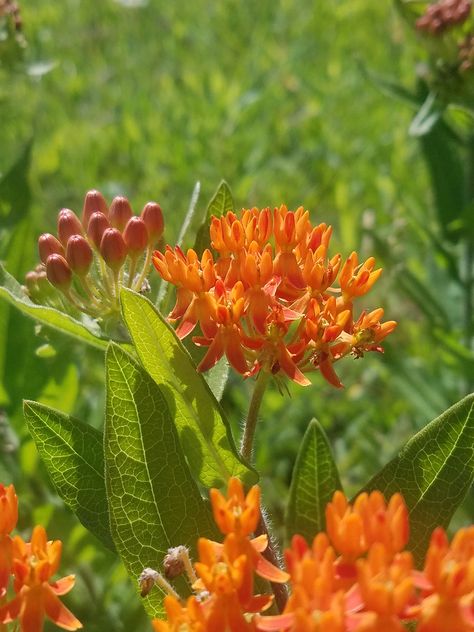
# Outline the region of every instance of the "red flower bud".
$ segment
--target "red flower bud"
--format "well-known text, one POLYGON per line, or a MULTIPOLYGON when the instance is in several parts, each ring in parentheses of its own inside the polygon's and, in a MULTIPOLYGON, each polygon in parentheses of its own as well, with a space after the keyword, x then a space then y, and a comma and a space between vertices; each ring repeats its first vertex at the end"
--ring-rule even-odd
POLYGON ((110 223, 106 216, 101 212, 94 212, 90 217, 87 229, 87 234, 89 238, 97 249, 100 249, 100 245, 104 231, 108 228, 110 228, 110 223))
POLYGON ((104 231, 100 246, 100 252, 105 262, 112 270, 116 271, 120 269, 126 259, 127 253, 127 248, 120 231, 114 228, 109 228, 104 231))
POLYGON ((80 235, 72 235, 68 241, 66 251, 66 258, 72 270, 80 276, 84 276, 88 271, 91 265, 93 258, 93 253, 89 244, 85 238, 80 235))
POLYGON ((72 280, 72 272, 65 258, 58 254, 53 254, 48 257, 46 264, 46 271, 47 277, 50 283, 61 290, 65 290, 69 288, 72 280))
POLYGON ((127 198, 119 196, 113 199, 109 211, 109 220, 112 226, 122 231, 133 214, 133 211, 127 198))
POLYGON ((148 232, 150 245, 158 242, 162 235, 164 230, 164 220, 162 210, 160 205, 154 202, 148 202, 143 209, 141 213, 141 217, 145 224, 148 232))
POLYGON ((59 254, 64 256, 64 249, 62 245, 58 239, 51 234, 45 233, 39 237, 38 242, 38 248, 40 260, 45 264, 49 255, 54 254, 59 254))
POLYGON ((85 229, 87 228, 90 220, 91 215, 97 212, 102 213, 107 216, 108 212, 108 208, 107 203, 103 195, 99 191, 95 190, 90 190, 86 195, 84 200, 82 216, 82 223, 85 229))
POLYGON ((148 236, 147 228, 144 222, 141 218, 134 216, 128 222, 123 233, 123 238, 128 249, 129 254, 132 256, 137 256, 142 253, 147 246, 149 237, 148 236))
POLYGON ((59 212, 57 225, 58 227, 58 233, 59 239, 64 246, 66 246, 68 241, 71 236, 77 234, 81 235, 83 231, 82 225, 76 214, 71 209, 63 209, 59 212))

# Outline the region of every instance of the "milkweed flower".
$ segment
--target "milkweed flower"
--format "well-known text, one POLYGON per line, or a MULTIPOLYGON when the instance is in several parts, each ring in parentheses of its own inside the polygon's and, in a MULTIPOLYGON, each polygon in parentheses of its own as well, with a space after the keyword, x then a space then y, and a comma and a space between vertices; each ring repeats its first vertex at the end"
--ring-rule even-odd
POLYGON ((68 576, 56 581, 51 581, 52 576, 58 571, 62 546, 60 541, 48 541, 43 526, 36 526, 33 531, 31 542, 26 542, 19 536, 12 537, 11 533, 16 525, 18 517, 18 499, 13 485, 6 487, 0 484, 0 596, 2 605, 0 607, 0 626, 18 620, 21 632, 42 632, 45 616, 65 630, 76 630, 82 627, 81 623, 62 603, 58 598, 71 590, 74 585, 74 576, 68 576), (12 591, 14 596, 10 596, 10 578, 13 579, 12 591))
POLYGON ((376 265, 373 256, 362 262, 354 251, 344 263, 340 254, 329 257, 329 244, 333 228, 323 223, 313 227, 308 212, 301 206, 294 212, 283 206, 273 209, 245 209, 238 215, 231 211, 220 217, 212 217, 210 224, 210 248, 199 254, 190 248, 186 253, 180 248, 167 246, 164 252, 154 251, 153 262, 162 279, 177 287, 176 302, 168 317, 170 321, 177 324, 176 332, 180 339, 194 333, 193 341, 207 350, 198 367, 202 372, 210 369, 224 355, 236 371, 246 377, 265 371, 277 377, 285 376, 301 385, 309 385, 308 372, 319 370, 325 379, 335 387, 343 386, 333 368, 335 362, 348 355, 358 358, 368 351, 382 351, 381 343, 396 327, 395 321, 380 322, 384 314, 381 308, 354 316, 354 302, 370 291, 382 272, 376 265))

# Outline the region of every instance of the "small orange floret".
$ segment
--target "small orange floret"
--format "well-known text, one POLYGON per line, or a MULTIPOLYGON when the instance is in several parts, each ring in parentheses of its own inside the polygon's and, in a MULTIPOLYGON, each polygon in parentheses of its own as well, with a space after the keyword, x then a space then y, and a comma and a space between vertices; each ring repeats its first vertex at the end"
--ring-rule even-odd
POLYGON ((223 496, 220 491, 214 488, 210 490, 210 497, 215 521, 220 530, 224 534, 235 533, 241 536, 247 536, 255 531, 260 517, 260 488, 254 485, 245 496, 243 486, 239 479, 233 477, 229 479, 227 494, 227 498, 223 496))
POLYGON ((6 487, 0 484, 0 536, 10 534, 15 527, 18 519, 18 501, 13 484, 6 487))
POLYGON ((180 632, 185 629, 188 632, 206 632, 207 626, 201 605, 194 596, 187 598, 186 606, 182 606, 174 596, 168 595, 164 600, 164 604, 167 616, 167 621, 163 621, 156 619, 152 620, 152 625, 155 632, 180 632))

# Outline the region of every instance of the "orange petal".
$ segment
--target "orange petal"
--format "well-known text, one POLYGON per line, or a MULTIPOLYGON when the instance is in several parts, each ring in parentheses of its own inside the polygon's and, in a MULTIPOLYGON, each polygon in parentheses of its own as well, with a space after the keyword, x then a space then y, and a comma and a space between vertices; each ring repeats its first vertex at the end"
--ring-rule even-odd
POLYGON ((255 570, 258 575, 272 582, 279 583, 286 583, 290 578, 289 574, 281 570, 272 564, 268 561, 260 554, 257 561, 255 570))
POLYGON ((73 614, 58 598, 53 591, 48 589, 49 587, 44 589, 44 606, 47 616, 60 627, 64 629, 73 631, 82 628, 82 624, 73 614))

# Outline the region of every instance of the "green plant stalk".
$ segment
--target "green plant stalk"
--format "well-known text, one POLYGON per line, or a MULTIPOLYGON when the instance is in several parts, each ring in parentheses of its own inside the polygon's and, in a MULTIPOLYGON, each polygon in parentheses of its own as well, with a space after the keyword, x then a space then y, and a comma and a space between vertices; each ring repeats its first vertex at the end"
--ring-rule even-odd
MULTIPOLYGON (((472 228, 468 232, 466 239, 464 256, 465 272, 465 296, 464 315, 465 344, 468 351, 473 351, 474 323, 474 232, 472 228)), ((468 161, 466 189, 467 199, 467 205, 474 203, 474 135, 471 135, 468 141, 468 161)), ((471 392, 474 388, 474 384, 471 377, 467 376, 467 392, 471 392)))
POLYGON ((240 453, 246 460, 251 461, 254 437, 258 419, 258 415, 263 397, 267 386, 270 375, 270 373, 262 369, 260 371, 256 381, 245 424, 241 444, 240 453))
MULTIPOLYGON (((242 437, 240 453, 247 461, 251 461, 253 446, 259 411, 270 376, 269 372, 261 369, 256 381, 247 416, 242 437)), ((280 568, 280 560, 263 514, 262 508, 261 511, 261 517, 256 530, 256 535, 266 535, 268 539, 268 545, 263 554, 266 559, 275 566, 280 568)), ((286 603, 288 596, 287 590, 284 584, 270 583, 275 597, 275 602, 280 612, 282 612, 286 603)))

